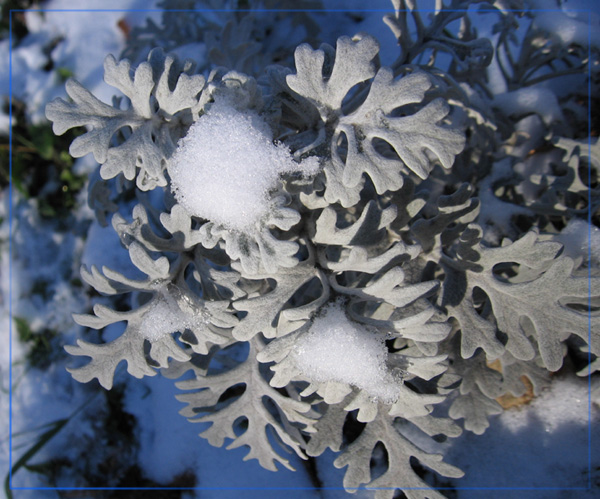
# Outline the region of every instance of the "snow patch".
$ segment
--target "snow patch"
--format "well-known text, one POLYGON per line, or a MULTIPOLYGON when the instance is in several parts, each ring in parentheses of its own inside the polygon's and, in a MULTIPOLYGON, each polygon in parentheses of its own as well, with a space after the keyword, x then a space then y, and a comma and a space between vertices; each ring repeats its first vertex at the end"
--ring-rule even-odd
POLYGON ((449 449, 445 456, 445 460, 465 471, 465 476, 456 482, 461 499, 480 498, 486 495, 476 488, 503 489, 489 495, 495 497, 538 499, 561 499, 566 497, 589 498, 597 497, 597 489, 588 489, 588 453, 589 437, 591 437, 593 458, 592 464, 593 470, 597 465, 597 454, 593 447, 599 436, 598 413, 596 409, 588 410, 588 383, 586 379, 556 377, 553 381, 549 390, 543 392, 527 406, 505 411, 495 419, 488 430, 481 437, 465 431, 460 438, 448 440, 449 449))
POLYGON ((307 334, 301 337, 292 351, 292 357, 297 366, 311 381, 318 382, 332 381, 350 384, 366 391, 375 397, 390 403, 398 398, 400 389, 398 382, 388 370, 386 363, 388 353, 385 344, 385 335, 372 331, 350 321, 338 302, 328 305, 323 314, 314 320, 307 334))
POLYGON ((239 111, 222 102, 218 102, 190 128, 189 132, 179 143, 168 169, 176 199, 191 215, 207 219, 233 230, 248 231, 269 211, 270 205, 269 193, 276 188, 281 175, 285 173, 300 172, 307 175, 315 174, 319 167, 317 158, 308 158, 300 164, 294 161, 288 148, 281 144, 274 144, 271 133, 267 125, 257 113, 250 111, 239 111))
POLYGON ((535 0, 531 3, 535 26, 556 36, 564 45, 575 43, 587 49, 591 42, 592 47, 600 47, 600 35, 598 31, 600 20, 597 1, 583 0, 562 0, 561 5, 561 10, 549 10, 548 0, 535 0))
POLYGON ((557 235, 553 238, 558 242, 563 243, 565 255, 575 259, 581 257, 586 264, 596 265, 600 265, 600 229, 579 218, 573 218, 568 223, 566 227, 557 235))
POLYGON ((553 91, 545 88, 535 88, 528 87, 494 96, 494 106, 507 115, 523 116, 530 113, 537 113, 548 126, 555 122, 563 121, 564 117, 557 99, 553 91))

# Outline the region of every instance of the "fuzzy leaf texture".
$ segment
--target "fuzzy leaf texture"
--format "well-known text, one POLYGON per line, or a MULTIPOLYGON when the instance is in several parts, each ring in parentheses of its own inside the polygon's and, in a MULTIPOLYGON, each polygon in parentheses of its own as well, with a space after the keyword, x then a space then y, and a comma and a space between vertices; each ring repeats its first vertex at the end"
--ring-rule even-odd
MULTIPOLYGON (((376 73, 374 64, 370 62, 380 48, 374 38, 366 35, 352 40, 344 36, 338 40, 335 61, 331 61, 333 49, 325 44, 316 52, 306 46, 299 47, 295 54, 297 74, 287 76, 286 80, 291 90, 314 103, 326 127, 332 130, 330 145, 331 161, 327 162, 324 171, 327 179, 325 197, 329 203, 338 202, 347 207, 358 203, 363 172, 371 178, 379 194, 400 189, 404 183, 401 170, 404 166, 424 180, 434 165, 437 161, 446 168, 450 168, 456 155, 462 151, 465 141, 463 132, 442 123, 451 108, 441 99, 436 99, 411 115, 395 117, 393 111, 411 104, 422 102, 431 83, 426 73, 420 72, 395 80, 390 68, 381 68, 376 73), (351 87, 373 77, 367 97, 360 107, 349 114, 343 114, 341 104, 351 87), (387 142, 392 151, 384 154, 375 145, 376 139, 387 142), (347 142, 346 159, 341 158, 338 144, 343 135, 347 142)), ((322 135, 309 147, 316 147, 322 140, 322 135)))
POLYGON ((198 376, 194 379, 179 382, 177 386, 184 390, 201 390, 177 396, 178 400, 189 404, 181 413, 193 422, 212 424, 200 435, 213 445, 221 448, 226 438, 234 440, 226 448, 231 449, 246 445, 250 449, 244 460, 257 459, 263 467, 272 471, 277 471, 276 462, 290 469, 294 469, 287 459, 283 458, 273 447, 269 440, 269 428, 275 430, 281 447, 287 451, 290 447, 300 458, 306 458, 303 450, 301 437, 288 430, 288 423, 298 423, 305 427, 305 431, 312 431, 313 419, 305 414, 311 409, 309 404, 286 397, 270 386, 261 373, 255 357, 262 347, 260 340, 256 338, 250 341, 250 349, 247 359, 235 367, 222 373, 205 376, 198 376), (224 406, 218 405, 219 400, 226 390, 241 383, 245 386, 242 394, 224 406), (235 427, 239 418, 245 418, 248 426, 241 435, 236 436, 235 427), (264 396, 275 403, 278 409, 278 416, 273 415, 263 400, 264 396))
POLYGON ((359 437, 347 447, 335 461, 334 465, 338 468, 347 467, 344 478, 344 487, 348 490, 359 486, 364 483, 369 487, 382 489, 377 491, 376 497, 391 499, 394 495, 394 488, 399 488, 411 499, 443 499, 443 495, 433 489, 417 475, 410 463, 411 458, 415 457, 421 462, 441 475, 449 477, 460 477, 464 474, 455 467, 443 462, 441 455, 429 454, 419 448, 407 438, 400 434, 394 426, 393 419, 382 415, 367 425, 359 437), (373 481, 371 477, 370 465, 374 449, 378 441, 383 444, 388 454, 388 463, 386 471, 373 481))
POLYGON ((105 80, 108 84, 120 90, 129 100, 130 106, 125 110, 102 103, 75 80, 69 80, 66 85, 67 92, 74 102, 68 102, 59 98, 46 105, 46 117, 53 122, 53 131, 59 135, 73 127, 88 126, 92 129, 74 140, 70 148, 71 155, 78 158, 92 152, 96 161, 102 164, 100 172, 103 179, 109 179, 121 174, 128 180, 135 180, 140 190, 151 190, 158 186, 165 187, 167 183, 164 173, 167 158, 172 154, 182 129, 200 109, 198 96, 205 86, 204 76, 187 74, 194 68, 190 63, 179 65, 173 55, 165 56, 160 49, 155 49, 148 55, 148 60, 137 67, 132 78, 130 63, 126 60, 117 62, 113 56, 107 56, 104 64, 105 80), (121 132, 121 143, 115 146, 114 137, 121 132), (157 102, 157 109, 153 108, 152 101, 157 102))
MULTIPOLYGON (((448 307, 448 313, 460 322, 462 329, 462 355, 469 358, 479 345, 494 359, 505 351, 496 336, 496 327, 509 337, 505 348, 519 360, 531 360, 535 355, 535 350, 528 336, 535 338, 544 364, 552 372, 561 368, 565 351, 564 340, 572 333, 588 343, 588 314, 569 307, 569 299, 579 303, 600 287, 600 278, 589 279, 572 276, 573 260, 565 256, 555 256, 560 247, 557 243, 537 242, 537 234, 532 231, 513 243, 499 248, 487 248, 480 243, 481 229, 473 225, 463 235, 457 251, 460 259, 455 261, 446 258, 441 261, 448 273, 443 285, 444 293, 442 305, 448 307), (516 278, 502 279, 494 274, 494 267, 499 264, 514 262, 526 268, 533 269, 539 274, 526 282, 515 282, 516 278), (476 287, 480 288, 488 297, 497 326, 477 313, 471 298, 476 287)), ((600 340, 600 318, 597 313, 592 313, 592 324, 591 347, 597 352, 600 340)))

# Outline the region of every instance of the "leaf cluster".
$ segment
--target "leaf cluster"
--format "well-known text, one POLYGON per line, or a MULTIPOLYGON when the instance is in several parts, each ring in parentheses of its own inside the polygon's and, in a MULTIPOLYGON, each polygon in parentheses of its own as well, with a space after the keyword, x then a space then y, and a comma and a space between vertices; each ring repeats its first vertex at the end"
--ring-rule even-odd
MULTIPOLYGON (((366 34, 339 38, 335 46, 301 44, 294 52, 294 67, 269 66, 259 81, 245 72, 254 48, 242 41, 252 32, 249 18, 241 17, 239 33, 226 24, 221 45, 211 54, 231 69, 217 68, 204 75, 194 63, 156 49, 137 65, 109 56, 105 62, 105 79, 125 96, 105 105, 74 80, 66 82, 71 102, 59 98, 48 105, 47 114, 58 134, 75 127, 88 127, 70 146, 74 156, 92 153, 101 166, 90 191, 90 202, 103 222, 110 220, 133 264, 145 276, 135 280, 107 267, 82 268, 82 280, 113 300, 125 297, 126 308, 96 304, 91 313, 74 316, 77 323, 96 330, 121 321, 127 324, 121 337, 99 345, 81 340, 66 350, 91 360, 71 371, 76 380, 112 387, 115 370, 123 361, 134 378, 161 374, 179 381, 186 418, 211 425, 200 435, 215 446, 248 447, 248 456, 270 470, 292 466, 280 451, 293 452, 304 460, 329 448, 339 453, 334 466, 346 468, 344 487, 379 487, 379 497, 391 497, 398 487, 409 497, 441 497, 418 476, 415 460, 444 476, 458 478, 462 472, 418 446, 410 427, 433 438, 457 437, 462 430, 453 420, 464 419, 465 429, 481 434, 502 408, 496 400, 505 394, 522 395, 525 375, 538 393, 550 372, 562 369, 570 336, 576 336, 595 357, 600 352, 599 277, 582 278, 580 265, 551 239, 570 218, 598 208, 596 187, 583 180, 582 164, 597 170, 596 145, 589 154, 580 138, 563 136, 564 130, 538 112, 533 117, 495 111, 484 71, 494 58, 490 40, 478 38, 463 1, 441 2, 426 21, 413 1, 398 0, 386 21, 400 41, 400 56, 392 68, 380 67, 378 41, 366 34), (217 102, 259 113, 277 140, 288 147, 297 162, 314 156, 321 168, 314 176, 286 173, 270 193, 269 213, 249 230, 233 230, 189 213, 175 200, 169 184, 169 163, 180 139, 217 102), (386 337, 385 379, 395 388, 395 400, 385 400, 341 377, 323 379, 304 370, 295 351, 309 335, 325 335, 314 325, 333 305, 368 338, 386 337), (118 212, 116 192, 129 192, 128 217, 118 212), (445 68, 436 67, 441 52, 451 59, 445 68), (375 478, 372 473, 372 462, 384 470, 375 478), (362 423, 346 431, 351 421, 362 423)), ((478 2, 496 12, 502 43, 519 22, 505 2, 478 2)), ((536 85, 533 81, 505 73, 507 84, 536 85)))

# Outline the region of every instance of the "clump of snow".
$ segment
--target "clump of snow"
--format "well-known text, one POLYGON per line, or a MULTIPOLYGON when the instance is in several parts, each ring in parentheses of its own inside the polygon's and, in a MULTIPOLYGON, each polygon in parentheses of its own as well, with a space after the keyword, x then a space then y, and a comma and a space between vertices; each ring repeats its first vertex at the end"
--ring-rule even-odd
POLYGON ((586 48, 590 45, 594 47, 600 47, 600 37, 598 30, 600 19, 597 1, 583 0, 563 0, 560 4, 561 10, 549 10, 548 0, 532 0, 531 11, 534 16, 536 26, 552 34, 565 44, 574 43, 586 48))
POLYGON ((539 88, 525 87, 517 90, 497 95, 494 98, 494 106, 500 109, 507 115, 511 115, 522 116, 533 112, 539 114, 546 125, 565 120, 556 96, 552 90, 545 88, 539 88))
POLYGON ((168 290, 161 290, 158 299, 149 308, 144 315, 140 327, 140 334, 145 338, 151 341, 156 341, 169 334, 176 332, 183 332, 187 329, 191 329, 207 322, 202 314, 194 315, 181 309, 174 297, 170 295, 168 290))
POLYGON ((299 339, 292 352, 292 356, 296 365, 307 378, 314 382, 326 382, 330 381, 346 383, 366 391, 373 396, 390 403, 398 398, 400 389, 398 382, 387 368, 386 363, 388 353, 385 344, 385 336, 349 320, 343 310, 341 304, 336 302, 328 305, 320 316, 314 319, 308 333, 299 339))
POLYGON ((565 254, 570 257, 575 259, 581 256, 584 263, 598 266, 600 263, 600 229, 579 218, 572 218, 561 232, 553 238, 563 244, 565 254), (590 258, 590 248, 591 250, 591 261, 590 258))
POLYGON ((253 111, 238 111, 224 102, 218 102, 191 127, 187 135, 181 140, 168 168, 176 200, 192 215, 207 219, 233 230, 247 231, 269 211, 270 203, 269 192, 276 188, 281 175, 297 171, 310 175, 316 173, 319 167, 317 158, 308 158, 300 164, 294 161, 288 148, 281 144, 274 144, 268 125, 253 111))

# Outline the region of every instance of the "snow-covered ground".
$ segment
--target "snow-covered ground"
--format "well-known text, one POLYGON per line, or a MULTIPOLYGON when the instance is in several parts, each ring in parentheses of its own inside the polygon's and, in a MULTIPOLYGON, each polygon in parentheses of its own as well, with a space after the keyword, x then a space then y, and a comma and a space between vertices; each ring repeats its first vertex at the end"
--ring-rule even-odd
MULTIPOLYGON (((100 468, 110 457, 99 451, 107 442, 96 440, 98 416, 108 412, 105 395, 73 380, 64 368, 72 361, 61 355, 45 370, 24 367, 25 350, 19 341, 15 321, 10 329, 9 305, 14 317, 27 317, 35 328, 44 323, 63 334, 58 343, 71 344, 80 329, 70 320, 70 314, 85 309, 89 299, 79 287, 66 286, 60 278, 71 266, 103 264, 112 257, 114 269, 126 273, 129 263, 112 228, 103 229, 94 222, 85 243, 80 235, 59 231, 38 221, 33 204, 22 202, 9 220, 8 190, 0 193, 0 343, 0 478, 6 477, 9 469, 57 420, 70 419, 30 462, 40 464, 57 455, 76 461, 83 453, 100 468), (45 302, 31 292, 34 281, 44 278, 53 297, 45 302), (12 400, 9 396, 9 341, 12 341, 12 400), (14 234, 12 263, 9 259, 8 239, 11 226, 14 234), (9 444, 9 417, 12 424, 12 450, 9 444), (12 292, 9 296, 9 279, 12 275, 12 292)), ((552 380, 550 387, 528 405, 506 411, 493 419, 491 426, 482 437, 467 433, 455 441, 438 445, 447 462, 465 470, 465 478, 445 485, 458 488, 456 497, 597 498, 599 492, 586 490, 590 479, 597 488, 600 481, 600 456, 597 451, 600 437, 600 412, 597 406, 589 404, 588 379, 558 376, 552 380)), ((297 471, 280 470, 277 474, 262 469, 255 460, 243 461, 246 450, 215 448, 197 436, 200 430, 177 413, 184 406, 173 398, 177 391, 172 381, 159 376, 137 380, 124 376, 117 377, 123 392, 123 410, 132 417, 137 449, 127 449, 144 475, 158 483, 172 483, 187 471, 192 471, 201 490, 185 492, 182 497, 220 498, 244 497, 346 497, 341 487, 343 471, 333 468, 333 454, 329 452, 317 459, 318 473, 324 489, 316 491, 306 468, 294 455, 289 457, 297 471)), ((57 72, 44 70, 50 56, 56 68, 64 68, 99 98, 109 103, 113 92, 102 80, 102 62, 107 53, 119 54, 125 46, 125 28, 141 24, 145 14, 124 9, 147 9, 155 4, 144 0, 103 0, 80 2, 69 0, 48 0, 42 4, 45 13, 29 12, 26 17, 30 35, 9 54, 9 39, 0 40, 0 96, 12 94, 26 102, 32 122, 43 122, 45 104, 57 96, 64 96, 64 84, 57 72), (51 10, 82 8, 121 9, 110 12, 51 12, 51 10), (41 49, 54 39, 54 47, 49 55, 41 49), (7 73, 9 56, 12 61, 12 88, 7 73)), ((382 39, 382 62, 393 61, 394 39, 380 20, 382 13, 370 11, 357 26, 341 13, 332 36, 364 30, 382 39)), ((46 486, 43 475, 20 467, 13 477, 15 499, 60 497, 56 491, 26 490, 46 486)), ((62 476, 60 486, 75 487, 83 485, 75 470, 71 476, 62 476)), ((354 0, 346 2, 330 2, 331 8, 361 8, 364 2, 354 0)), ((598 6, 595 1, 571 0, 566 7, 587 8, 598 6)), ((566 29, 582 22, 573 16, 560 32, 565 36, 577 34, 566 29)), ((92 221, 93 214, 82 205, 79 222, 92 221)), ((0 133, 7 133, 10 124, 7 116, 0 114, 0 133)), ((370 9, 388 8, 388 0, 370 3, 370 9)), ((544 16, 539 22, 553 23, 555 18, 544 16)), ((360 491, 355 497, 371 497, 370 493, 360 491)), ((82 170, 89 159, 83 158, 79 164, 82 170)))
POLYGON ((451 444, 446 454, 446 460, 464 470, 465 476, 457 481, 461 498, 486 497, 485 489, 507 489, 493 491, 494 497, 549 499, 572 497, 588 498, 597 497, 600 484, 598 441, 600 437, 599 409, 596 405, 589 406, 588 379, 558 376, 545 391, 528 405, 507 410, 493 420, 490 427, 481 437, 467 432, 451 444), (589 464, 592 471, 592 481, 596 490, 586 490, 589 485, 589 464))

